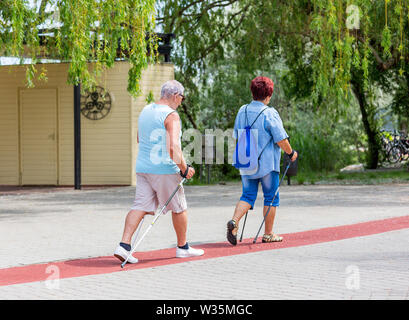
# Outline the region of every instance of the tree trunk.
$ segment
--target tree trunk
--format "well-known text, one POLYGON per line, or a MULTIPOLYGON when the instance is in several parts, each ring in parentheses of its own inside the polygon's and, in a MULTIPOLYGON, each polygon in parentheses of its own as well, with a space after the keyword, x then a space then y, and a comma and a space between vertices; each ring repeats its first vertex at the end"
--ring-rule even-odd
POLYGON ((374 110, 371 110, 373 107, 368 104, 366 98, 365 93, 363 87, 363 79, 360 79, 357 75, 353 73, 351 80, 352 88, 354 94, 358 101, 362 117, 363 126, 368 139, 368 148, 366 160, 366 165, 368 169, 376 169, 378 165, 380 146, 377 135, 378 134, 377 129, 375 123, 376 123, 375 114, 374 110))
POLYGON ((198 127, 193 118, 193 117, 188 111, 185 104, 183 102, 181 105, 183 112, 187 117, 189 121, 192 125, 194 129, 198 129, 198 127))

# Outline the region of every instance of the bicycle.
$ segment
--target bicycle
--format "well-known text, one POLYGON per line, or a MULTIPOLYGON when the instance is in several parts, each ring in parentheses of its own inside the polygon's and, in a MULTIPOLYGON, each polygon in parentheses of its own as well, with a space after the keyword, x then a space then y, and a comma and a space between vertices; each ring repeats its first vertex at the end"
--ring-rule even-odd
POLYGON ((390 148, 387 154, 387 159, 388 157, 389 162, 394 163, 400 162, 409 158, 409 141, 408 137, 403 137, 403 133, 401 133, 401 135, 395 133, 394 135, 394 139, 390 142, 391 144, 390 148))

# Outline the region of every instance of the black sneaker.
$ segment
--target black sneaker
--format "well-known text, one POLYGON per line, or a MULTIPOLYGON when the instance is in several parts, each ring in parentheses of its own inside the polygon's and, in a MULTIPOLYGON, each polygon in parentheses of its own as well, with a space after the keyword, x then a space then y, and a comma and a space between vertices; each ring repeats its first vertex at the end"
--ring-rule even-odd
POLYGON ((237 231, 235 236, 232 232, 234 229, 238 230, 238 227, 235 221, 236 220, 230 220, 227 224, 227 239, 232 245, 236 245, 237 243, 237 231))

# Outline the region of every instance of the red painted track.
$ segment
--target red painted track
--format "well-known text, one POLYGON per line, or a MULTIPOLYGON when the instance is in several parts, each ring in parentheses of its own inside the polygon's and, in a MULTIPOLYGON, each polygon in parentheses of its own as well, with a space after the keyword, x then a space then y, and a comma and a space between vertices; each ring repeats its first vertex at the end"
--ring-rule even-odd
POLYGON ((195 260, 201 260, 254 252, 295 247, 327 242, 382 233, 390 231, 409 228, 409 216, 405 216, 373 221, 354 224, 313 230, 287 234, 283 234, 284 241, 279 243, 264 244, 260 242, 253 244, 251 239, 246 239, 241 243, 236 246, 231 246, 228 242, 212 243, 194 246, 205 250, 205 254, 199 257, 180 259, 175 257, 175 249, 171 248, 146 252, 138 252, 134 255, 139 259, 139 263, 133 265, 127 264, 124 269, 121 269, 119 260, 112 256, 99 257, 93 258, 54 262, 43 264, 38 264, 0 269, 0 286, 5 286, 9 285, 47 280, 57 269, 59 272, 59 279, 109 273, 154 267, 175 264, 195 260))

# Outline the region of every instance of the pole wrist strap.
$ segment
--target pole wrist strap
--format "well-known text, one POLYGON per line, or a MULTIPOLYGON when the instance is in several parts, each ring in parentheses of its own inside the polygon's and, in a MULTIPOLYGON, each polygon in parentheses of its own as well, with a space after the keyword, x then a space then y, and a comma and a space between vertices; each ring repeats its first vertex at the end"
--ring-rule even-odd
POLYGON ((184 178, 186 178, 190 167, 192 166, 188 164, 187 163, 187 168, 185 172, 183 174, 181 170, 180 172, 180 175, 184 178))

